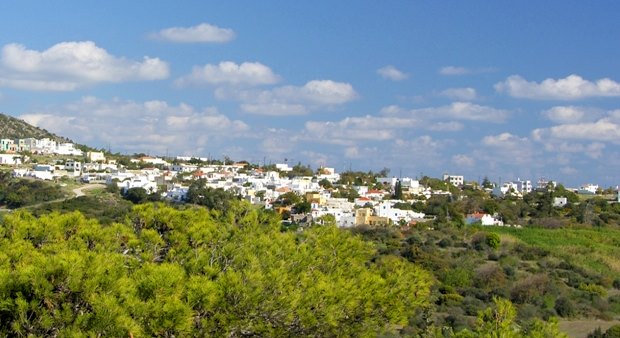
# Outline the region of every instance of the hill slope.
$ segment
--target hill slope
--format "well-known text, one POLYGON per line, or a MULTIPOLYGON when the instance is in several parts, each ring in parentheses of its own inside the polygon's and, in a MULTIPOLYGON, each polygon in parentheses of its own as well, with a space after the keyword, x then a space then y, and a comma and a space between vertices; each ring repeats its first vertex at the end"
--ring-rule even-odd
POLYGON ((35 138, 39 139, 44 138, 48 138, 60 142, 72 142, 69 139, 53 134, 44 129, 33 126, 22 120, 0 113, 0 138, 14 139, 27 138, 35 138))

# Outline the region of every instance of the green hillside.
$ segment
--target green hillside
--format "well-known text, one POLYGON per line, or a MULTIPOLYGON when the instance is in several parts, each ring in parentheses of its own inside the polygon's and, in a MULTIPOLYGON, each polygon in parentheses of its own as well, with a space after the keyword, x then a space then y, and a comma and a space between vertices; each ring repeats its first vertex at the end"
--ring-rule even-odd
POLYGON ((46 138, 52 139, 58 142, 70 142, 72 141, 64 137, 58 136, 44 129, 33 126, 22 120, 0 113, 0 138, 12 139, 29 138, 35 138, 39 139, 46 138))

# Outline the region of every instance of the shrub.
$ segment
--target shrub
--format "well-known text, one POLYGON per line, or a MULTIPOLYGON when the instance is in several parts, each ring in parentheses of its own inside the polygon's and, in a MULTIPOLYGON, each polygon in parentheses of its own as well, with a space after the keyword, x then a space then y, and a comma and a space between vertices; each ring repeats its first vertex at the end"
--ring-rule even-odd
POLYGON ((549 285, 549 278, 543 274, 530 276, 517 282, 511 291, 511 300, 516 303, 524 304, 527 303, 531 303, 538 298, 546 293, 548 289, 549 285))
POLYGON ((620 324, 616 324, 609 328, 605 333, 604 337, 607 338, 620 338, 620 324))
POLYGON ((491 248, 495 250, 499 248, 500 244, 500 238, 498 234, 494 233, 488 233, 486 237, 486 244, 491 248))
POLYGON ((554 308, 559 316, 566 318, 568 318, 572 317, 576 315, 576 309, 574 303, 569 299, 565 297, 561 297, 556 300, 556 302, 554 308))

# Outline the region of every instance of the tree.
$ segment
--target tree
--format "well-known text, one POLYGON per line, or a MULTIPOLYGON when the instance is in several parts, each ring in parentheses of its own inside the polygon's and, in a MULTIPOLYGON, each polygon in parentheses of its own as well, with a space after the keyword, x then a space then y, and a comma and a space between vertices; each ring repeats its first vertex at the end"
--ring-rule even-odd
POLYGON ((403 198, 402 184, 401 184, 400 180, 398 180, 395 185, 394 191, 393 198, 398 200, 402 200, 403 198))
POLYGON ((305 214, 309 213, 312 209, 310 202, 302 201, 294 205, 293 209, 294 209, 296 213, 301 214, 305 214))
POLYGON ((489 179, 487 176, 485 176, 482 182, 482 187, 486 189, 493 189, 493 184, 489 179))
POLYGON ((394 335, 420 310, 430 306, 431 275, 421 268, 396 256, 378 256, 373 245, 331 224, 309 228, 302 233, 281 232, 277 214, 257 209, 242 201, 231 201, 229 208, 223 212, 196 207, 179 210, 160 204, 146 203, 135 206, 124 222, 103 226, 75 212, 63 215, 55 213, 38 218, 24 212, 11 213, 2 220, 0 235, 0 318, 0 336, 228 336, 363 336, 394 335))
POLYGON ((148 196, 147 192, 144 188, 138 187, 134 188, 131 188, 126 191, 123 197, 127 200, 128 200, 135 204, 139 204, 144 202, 147 200, 148 196))
POLYGON ((325 189, 332 189, 333 187, 332 183, 328 180, 324 178, 325 179, 320 180, 318 185, 325 189))
POLYGON ((216 188, 206 187, 206 182, 204 179, 200 179, 193 182, 189 188, 185 200, 187 202, 205 206, 208 208, 218 210, 223 212, 227 210, 231 204, 233 200, 237 200, 238 198, 235 194, 229 191, 226 191, 220 188, 216 188))

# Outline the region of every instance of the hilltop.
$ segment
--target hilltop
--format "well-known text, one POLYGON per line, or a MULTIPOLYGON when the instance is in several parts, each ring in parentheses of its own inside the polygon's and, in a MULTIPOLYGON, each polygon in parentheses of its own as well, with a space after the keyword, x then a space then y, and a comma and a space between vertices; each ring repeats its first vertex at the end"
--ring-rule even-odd
POLYGON ((44 129, 36 127, 22 120, 0 113, 0 138, 14 139, 27 138, 38 138, 36 139, 48 138, 60 143, 72 142, 70 139, 56 135, 44 129))

